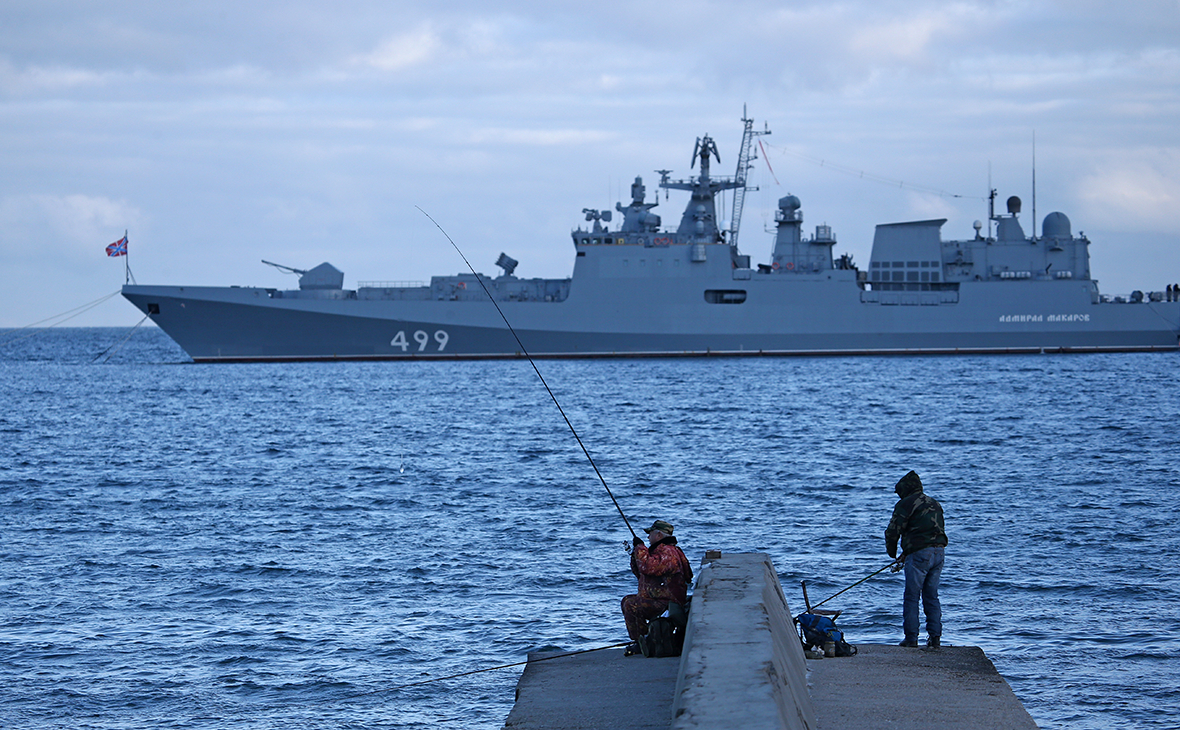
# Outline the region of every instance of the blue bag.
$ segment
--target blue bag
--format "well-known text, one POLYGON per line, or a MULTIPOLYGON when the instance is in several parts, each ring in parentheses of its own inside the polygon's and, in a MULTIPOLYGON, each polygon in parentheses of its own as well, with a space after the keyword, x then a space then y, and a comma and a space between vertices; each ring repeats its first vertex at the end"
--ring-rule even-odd
POLYGON ((856 654, 856 647, 845 642, 843 632, 837 628, 832 617, 805 612, 795 617, 796 624, 799 628, 803 648, 822 647, 827 641, 835 644, 836 656, 852 656, 856 654))

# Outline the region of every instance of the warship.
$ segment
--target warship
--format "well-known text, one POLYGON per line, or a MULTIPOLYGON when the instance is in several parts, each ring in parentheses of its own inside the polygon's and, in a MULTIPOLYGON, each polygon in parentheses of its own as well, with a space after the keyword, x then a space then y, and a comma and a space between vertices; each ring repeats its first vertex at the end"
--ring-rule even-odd
POLYGON ((734 176, 712 176, 711 161, 721 159, 710 136, 698 137, 691 161, 697 175, 675 180, 660 169, 659 188, 690 195, 676 228, 664 226, 640 176, 631 187, 631 200, 610 210, 582 209, 585 221, 572 231, 573 269, 569 279, 518 278, 514 259, 501 253, 496 277, 471 272, 433 277, 427 285, 367 282, 345 290, 343 273, 327 262, 307 270, 283 267, 300 275, 298 288, 125 285, 121 292, 198 362, 621 357, 1141 351, 1180 349, 1180 300, 1180 294, 1134 291, 1128 298, 1103 295, 1090 271, 1088 238, 1072 233, 1070 220, 1059 211, 1046 215, 1039 235, 1026 235, 1020 222, 1021 200, 1009 197, 1006 215, 995 212, 996 191, 990 191, 988 225, 975 221, 973 238, 942 240, 944 218, 877 225, 867 268, 859 268, 848 254, 834 255, 836 239, 828 224, 805 233, 800 198, 789 194, 778 201, 771 259, 754 265, 737 247, 754 141, 761 134, 747 117, 734 176), (717 196, 733 190, 730 226, 719 226, 717 196), (612 227, 612 212, 622 219, 612 227))

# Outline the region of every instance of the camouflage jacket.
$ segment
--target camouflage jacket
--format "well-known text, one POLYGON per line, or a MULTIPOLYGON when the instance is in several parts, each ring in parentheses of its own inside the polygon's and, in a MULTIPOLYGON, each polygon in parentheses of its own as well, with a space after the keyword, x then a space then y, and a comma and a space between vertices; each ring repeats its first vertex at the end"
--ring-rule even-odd
POLYGON ((895 557, 899 538, 903 554, 910 554, 931 546, 945 547, 948 543, 944 523, 943 510, 938 501, 922 492, 920 488, 901 497, 895 507, 889 524, 885 532, 886 550, 890 557, 895 557))
POLYGON ((632 552, 631 561, 631 569, 638 579, 638 597, 685 604, 687 600, 687 586, 691 583, 693 572, 688 560, 682 551, 676 544, 675 538, 667 538, 650 549, 643 545, 637 545, 632 552))

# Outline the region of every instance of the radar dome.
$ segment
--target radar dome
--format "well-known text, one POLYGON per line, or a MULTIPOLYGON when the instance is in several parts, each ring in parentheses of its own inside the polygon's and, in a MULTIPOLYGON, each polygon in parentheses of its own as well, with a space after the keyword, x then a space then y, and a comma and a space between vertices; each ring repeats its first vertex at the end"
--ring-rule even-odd
POLYGON ((779 208, 783 210, 790 211, 798 210, 801 206, 801 201, 796 195, 788 195, 779 199, 779 208))
POLYGON ((1009 214, 1017 214, 1021 212, 1021 199, 1017 196, 1010 196, 1007 201, 1007 207, 1009 214))
POLYGON ((1045 217, 1042 227, 1042 236, 1046 238, 1072 238, 1070 221, 1065 214, 1058 212, 1052 212, 1045 217))

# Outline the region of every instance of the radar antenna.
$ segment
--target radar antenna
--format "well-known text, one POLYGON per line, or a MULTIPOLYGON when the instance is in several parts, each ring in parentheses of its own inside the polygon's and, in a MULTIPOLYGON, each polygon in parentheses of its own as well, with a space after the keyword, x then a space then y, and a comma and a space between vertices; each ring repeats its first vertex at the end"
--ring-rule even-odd
MULTIPOLYGON (((669 179, 669 174, 673 171, 669 170, 655 170, 655 172, 661 175, 660 186, 665 189, 666 201, 669 196, 669 190, 665 185, 669 179)), ((657 202, 658 200, 658 191, 657 193, 657 202)))
POLYGON ((753 120, 747 116, 746 105, 743 105, 743 116, 744 130, 735 177, 737 185, 735 189, 732 218, 730 229, 729 244, 737 248, 739 230, 744 204, 744 198, 747 190, 757 190, 756 186, 749 189, 746 184, 747 174, 752 167, 752 160, 756 158, 756 154, 752 150, 752 143, 756 137, 770 134, 768 127, 759 132, 753 130, 753 120))
POLYGON ((690 167, 695 167, 698 157, 701 162, 702 174, 707 173, 709 166, 709 156, 712 155, 719 164, 721 160, 714 141, 707 133, 703 138, 698 138, 694 147, 693 158, 690 167))
POLYGON ((1035 128, 1032 133, 1032 228, 1032 240, 1037 240, 1036 198, 1036 147, 1035 128))

